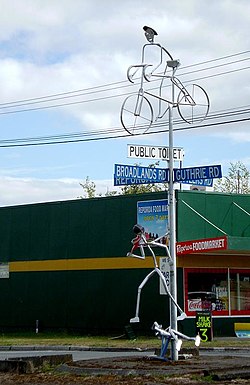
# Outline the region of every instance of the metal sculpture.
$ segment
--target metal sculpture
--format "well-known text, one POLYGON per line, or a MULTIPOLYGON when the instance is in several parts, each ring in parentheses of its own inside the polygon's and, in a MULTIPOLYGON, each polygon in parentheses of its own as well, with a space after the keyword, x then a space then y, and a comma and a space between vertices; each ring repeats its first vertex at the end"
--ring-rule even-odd
POLYGON ((178 304, 173 297, 170 292, 164 276, 162 272, 159 268, 155 254, 152 248, 153 246, 157 246, 165 249, 168 257, 170 257, 171 262, 171 257, 168 248, 166 244, 160 242, 161 238, 166 238, 167 234, 158 238, 154 240, 149 240, 147 235, 145 232, 143 227, 137 224, 133 227, 133 231, 135 232, 136 236, 132 241, 133 245, 131 251, 126 255, 129 257, 133 257, 143 259, 145 259, 145 253, 144 249, 147 247, 152 257, 154 265, 154 269, 145 277, 141 283, 138 288, 136 310, 135 317, 131 318, 130 321, 132 323, 140 322, 139 316, 140 298, 142 289, 153 275, 157 274, 165 289, 167 294, 176 307, 180 314, 177 318, 177 320, 182 320, 186 318, 186 314, 185 313, 178 304), (140 255, 134 253, 136 249, 139 249, 140 255))
MULTIPOLYGON (((164 235, 153 240, 150 240, 143 227, 137 224, 132 228, 137 237, 132 239, 132 245, 131 251, 127 253, 127 257, 132 257, 142 259, 146 259, 145 250, 148 249, 153 259, 154 269, 146 276, 138 287, 136 309, 135 316, 130 319, 130 323, 135 323, 140 322, 139 313, 141 292, 143 288, 149 280, 154 274, 158 275, 168 296, 178 310, 179 314, 177 321, 183 320, 187 317, 185 313, 178 304, 171 294, 162 271, 159 269, 156 257, 152 247, 156 246, 165 249, 167 254, 171 262, 171 257, 167 245, 161 242, 162 238, 166 239, 167 234, 164 235), (135 254, 138 252, 139 250, 139 254, 135 254)), ((164 360, 169 343, 172 340, 176 342, 175 346, 178 351, 181 349, 182 339, 191 341, 195 341, 195 345, 199 347, 200 341, 200 336, 190 337, 170 327, 164 329, 155 321, 152 328, 155 332, 156 336, 160 337, 162 342, 161 352, 159 358, 164 360)))
POLYGON ((121 108, 120 117, 122 125, 130 135, 142 134, 148 131, 150 127, 160 119, 164 117, 168 110, 170 105, 177 108, 179 114, 183 121, 190 124, 198 123, 204 120, 208 113, 210 105, 209 99, 205 90, 197 84, 192 84, 184 85, 179 78, 175 77, 175 73, 180 64, 180 60, 174 60, 171 54, 160 44, 154 42, 154 37, 158 34, 155 30, 148 26, 144 26, 145 36, 149 42, 144 45, 142 49, 141 63, 129 67, 127 71, 127 78, 132 83, 139 80, 140 85, 138 91, 128 96, 124 101, 121 108), (146 62, 146 52, 153 48, 159 50, 159 61, 154 64, 146 62), (145 83, 160 81, 158 86, 154 84, 154 88, 145 89, 145 83), (152 100, 156 101, 157 107, 153 108, 152 100), (166 95, 168 90, 170 90, 170 95, 166 95), (170 83, 165 84, 166 80, 170 83))

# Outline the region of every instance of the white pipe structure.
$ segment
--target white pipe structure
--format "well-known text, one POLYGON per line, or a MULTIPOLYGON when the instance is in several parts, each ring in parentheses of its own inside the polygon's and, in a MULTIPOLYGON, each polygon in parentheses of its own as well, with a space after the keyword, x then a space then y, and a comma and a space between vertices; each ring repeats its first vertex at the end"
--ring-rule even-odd
POLYGON ((154 269, 145 277, 141 283, 138 288, 136 310, 135 317, 130 319, 130 323, 135 323, 140 322, 139 313, 141 292, 143 288, 149 280, 154 274, 158 275, 174 307, 178 310, 180 314, 177 318, 177 320, 182 320, 187 317, 185 313, 178 304, 174 297, 170 292, 163 274, 159 268, 157 262, 154 251, 151 246, 157 246, 165 249, 172 262, 172 259, 168 249, 167 245, 159 242, 164 236, 165 238, 167 234, 156 239, 152 241, 148 241, 144 232, 144 228, 139 225, 134 225, 134 232, 138 235, 132 240, 133 246, 131 252, 127 253, 127 257, 133 257, 143 259, 145 259, 145 253, 144 248, 148 248, 153 258, 154 265, 154 269), (141 255, 138 255, 133 252, 137 249, 141 250, 140 251, 141 255))
MULTIPOLYGON (((173 111, 176 107, 182 120, 190 124, 198 123, 204 120, 208 114, 210 104, 208 96, 205 90, 196 84, 192 84, 192 90, 191 94, 178 78, 175 77, 175 73, 180 64, 180 60, 174 60, 170 53, 158 43, 154 43, 154 37, 158 34, 150 27, 144 26, 145 35, 149 43, 143 45, 141 63, 128 67, 127 76, 129 81, 134 83, 137 72, 141 72, 140 85, 137 95, 129 95, 124 101, 121 108, 120 116, 121 122, 126 131, 132 135, 145 133, 159 118, 163 118, 168 111, 169 135, 169 187, 168 194, 169 216, 169 231, 170 253, 167 248, 167 253, 171 255, 170 276, 170 289, 169 291, 162 279, 162 274, 157 266, 155 257, 150 247, 154 242, 148 243, 143 234, 135 239, 135 243, 133 248, 129 256, 140 258, 145 258, 143 247, 148 246, 152 254, 155 264, 155 268, 143 281, 138 289, 137 306, 136 315, 130 322, 139 322, 139 311, 140 293, 143 287, 154 273, 158 274, 163 283, 170 300, 170 325, 172 330, 177 330, 177 320, 187 316, 183 311, 179 317, 177 317, 177 310, 181 310, 177 302, 177 280, 176 257, 176 220, 175 205, 174 182, 174 164, 173 151, 174 147, 173 118, 173 111), (153 65, 146 62, 146 52, 153 47, 153 49, 158 47, 160 51, 160 57, 159 62, 153 65), (144 89, 144 83, 157 78, 161 79, 159 88, 157 93, 144 89), (162 92, 163 84, 164 80, 169 80, 171 87, 170 97, 163 97, 162 92), (155 97, 158 101, 158 110, 155 110, 149 100, 155 97), (141 249, 141 256, 134 255, 133 250, 137 247, 141 249), (188 115, 182 112, 187 111, 187 106, 190 106, 188 115), (175 98, 175 88, 178 92, 178 96, 175 98), (165 69, 160 70, 163 63, 165 69), (167 71, 171 69, 170 76, 167 71), (197 114, 194 111, 195 106, 197 114), (138 242, 138 246, 134 247, 138 242)), ((175 347, 175 339, 171 340, 173 356, 173 360, 178 361, 178 353, 175 347)), ((156 245, 162 247, 162 245, 158 244, 156 245)))
MULTIPOLYGON (((175 98, 174 92, 175 90, 174 83, 172 83, 172 103, 169 103, 169 110, 168 108, 169 117, 169 181, 168 199, 169 209, 169 233, 170 249, 170 253, 172 257, 172 264, 170 267, 170 290, 175 302, 177 301, 177 279, 176 256, 176 216, 175 203, 174 180, 174 166, 173 151, 174 145, 173 141, 174 137, 173 132, 173 109, 176 105, 174 104, 175 98)), ((177 330, 177 315, 176 308, 171 301, 170 306, 170 327, 175 330, 177 330)), ((167 61, 168 66, 172 69, 172 78, 174 78, 175 73, 180 64, 178 60, 167 61)), ((171 342, 172 348, 172 358, 174 361, 178 361, 178 350, 176 347, 176 340, 172 338, 171 342)))
POLYGON ((184 339, 190 341, 194 341, 195 345, 195 346, 199 347, 201 340, 200 336, 198 335, 195 337, 190 337, 178 331, 173 329, 171 329, 170 325, 167 329, 163 329, 161 325, 160 325, 156 322, 155 321, 151 329, 155 331, 156 336, 160 336, 161 338, 165 338, 169 340, 175 340, 176 344, 176 350, 179 352, 182 344, 182 339, 184 339))

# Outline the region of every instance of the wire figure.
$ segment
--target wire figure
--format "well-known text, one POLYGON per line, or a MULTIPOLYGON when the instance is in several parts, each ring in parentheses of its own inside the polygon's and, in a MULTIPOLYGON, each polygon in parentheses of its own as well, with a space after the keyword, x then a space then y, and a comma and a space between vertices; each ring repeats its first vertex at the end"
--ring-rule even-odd
MULTIPOLYGON (((130 323, 135 323, 140 322, 139 313, 141 292, 143 288, 149 280, 154 274, 157 274, 165 289, 167 294, 176 307, 180 314, 177 318, 177 321, 183 320, 187 317, 185 313, 178 304, 169 291, 165 278, 158 266, 156 257, 152 247, 157 246, 165 249, 168 257, 172 261, 167 244, 159 242, 167 237, 168 233, 151 241, 148 236, 143 227, 137 224, 132 228, 137 237, 132 239, 132 245, 131 251, 127 253, 127 256, 136 258, 145 259, 145 250, 147 247, 152 256, 154 264, 154 269, 146 276, 138 287, 136 308, 135 317, 130 319, 130 323), (140 252, 140 254, 136 254, 136 250, 140 252)), ((159 359, 166 360, 166 354, 169 343, 172 339, 176 342, 175 347, 178 352, 180 350, 182 343, 182 339, 190 341, 194 341, 196 346, 199 346, 201 340, 199 334, 195 337, 190 337, 170 327, 164 329, 155 321, 151 329, 155 331, 155 335, 161 338, 162 345, 159 359)))
POLYGON ((164 234, 164 236, 159 237, 154 240, 150 240, 143 227, 137 224, 133 228, 134 233, 135 231, 136 237, 132 241, 133 245, 131 251, 126 255, 129 257, 133 257, 143 259, 145 259, 145 253, 144 249, 148 248, 152 256, 154 264, 154 269, 145 277, 141 283, 138 288, 137 297, 136 312, 134 317, 130 319, 130 323, 135 323, 140 322, 139 316, 139 312, 141 292, 143 288, 149 280, 154 274, 157 274, 165 289, 167 294, 176 307, 180 314, 177 318, 177 320, 182 320, 187 317, 185 313, 181 308, 173 297, 170 292, 164 276, 162 272, 159 268, 152 246, 157 246, 165 249, 168 257, 170 258, 170 261, 172 261, 167 245, 160 242, 161 239, 166 237, 169 234, 164 234), (140 252, 140 255, 134 253, 138 248, 140 252))
POLYGON ((156 31, 152 28, 147 26, 144 26, 143 29, 145 32, 145 36, 147 40, 151 43, 155 42, 154 41, 154 37, 157 35, 158 35, 156 31))
POLYGON ((174 75, 180 64, 179 60, 174 60, 169 51, 159 43, 154 42, 154 37, 159 34, 152 28, 144 25, 143 29, 148 42, 142 46, 141 63, 129 66, 127 73, 127 78, 132 83, 136 83, 139 79, 139 88, 137 92, 133 93, 126 97, 122 104, 120 114, 121 124, 128 133, 132 135, 146 133, 159 119, 163 119, 169 110, 169 106, 176 107, 181 119, 187 123, 192 124, 201 122, 207 117, 210 107, 210 103, 209 98, 205 90, 197 84, 183 84, 180 79, 174 75), (158 86, 150 87, 147 84, 152 81, 158 81, 158 86))

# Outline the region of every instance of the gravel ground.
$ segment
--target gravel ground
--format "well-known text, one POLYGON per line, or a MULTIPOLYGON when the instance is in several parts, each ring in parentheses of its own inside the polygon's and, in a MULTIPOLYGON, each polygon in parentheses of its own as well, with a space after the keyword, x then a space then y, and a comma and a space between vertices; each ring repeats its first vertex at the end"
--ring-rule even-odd
POLYGON ((174 385, 202 385, 206 384, 233 385, 243 385, 250 384, 250 361, 248 357, 226 356, 198 356, 176 362, 165 362, 144 357, 125 357, 111 358, 96 360, 79 361, 61 365, 54 370, 47 370, 41 373, 27 374, 22 374, 0 373, 0 384, 9 385, 18 384, 27 385, 47 385, 58 384, 69 385, 73 384, 98 385, 161 385, 165 384, 174 385))

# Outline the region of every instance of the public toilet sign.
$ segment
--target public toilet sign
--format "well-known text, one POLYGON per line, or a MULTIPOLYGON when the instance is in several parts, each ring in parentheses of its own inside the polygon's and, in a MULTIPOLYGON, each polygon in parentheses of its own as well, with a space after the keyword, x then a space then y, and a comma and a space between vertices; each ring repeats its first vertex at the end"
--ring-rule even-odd
MULTIPOLYGON (((127 147, 127 156, 130 158, 150 159, 165 160, 169 160, 170 155, 170 151, 169 147, 159 146, 137 145, 132 145, 128 144, 127 147)), ((184 156, 184 152, 183 148, 173 148, 172 152, 174 161, 182 161, 184 156)))
MULTIPOLYGON (((115 164, 114 177, 114 186, 127 185, 139 184, 158 183, 169 183, 169 169, 128 165, 115 164)), ((189 168, 174 169, 174 182, 179 183, 183 183, 189 181, 194 181, 195 183, 199 180, 207 180, 217 178, 221 178, 222 176, 221 165, 216 165, 214 166, 205 166, 189 168)))
POLYGON ((177 242, 176 245, 176 251, 177 255, 182 255, 194 253, 200 253, 214 251, 222 250, 226 250, 228 246, 227 237, 225 236, 220 236, 222 237, 213 238, 209 238, 196 240, 192 240, 183 242, 177 242))

